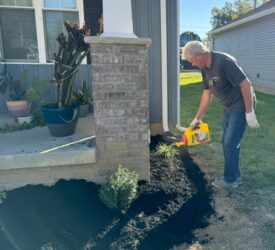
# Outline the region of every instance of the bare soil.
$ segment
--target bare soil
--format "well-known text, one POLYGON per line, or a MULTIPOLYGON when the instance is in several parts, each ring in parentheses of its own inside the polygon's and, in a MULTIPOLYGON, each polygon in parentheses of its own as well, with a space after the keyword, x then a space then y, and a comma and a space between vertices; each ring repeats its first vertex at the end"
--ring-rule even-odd
MULTIPOLYGON (((218 190, 213 187, 213 204, 213 208, 215 209, 216 215, 210 218, 208 227, 202 230, 196 230, 197 240, 207 235, 212 239, 206 243, 202 245, 198 242, 192 245, 179 247, 178 249, 207 249, 250 250, 275 250, 275 191, 273 187, 260 189, 247 187, 245 180, 244 184, 236 189, 226 190, 218 190)), ((208 166, 203 159, 197 157, 193 160, 199 165, 201 169, 205 174, 209 184, 217 177, 211 170, 211 166, 208 166)))
MULTIPOLYGON (((0 206, 0 249, 7 250, 21 249, 26 250, 53 250, 123 249, 165 250, 170 249, 205 249, 218 250, 222 249, 245 250, 275 249, 272 241, 275 228, 274 224, 273 209, 263 202, 253 204, 252 199, 266 196, 259 189, 256 197, 254 192, 249 196, 245 188, 233 190, 216 190, 210 186, 211 180, 215 177, 203 160, 198 158, 193 159, 186 149, 180 148, 180 155, 176 161, 172 163, 154 154, 154 150, 157 144, 162 141, 162 136, 153 136, 151 142, 151 182, 140 181, 137 198, 125 214, 109 209, 98 200, 99 185, 80 180, 60 181, 50 188, 40 185, 24 187, 7 192, 7 198, 0 206)), ((271 195, 273 190, 269 190, 271 195)))

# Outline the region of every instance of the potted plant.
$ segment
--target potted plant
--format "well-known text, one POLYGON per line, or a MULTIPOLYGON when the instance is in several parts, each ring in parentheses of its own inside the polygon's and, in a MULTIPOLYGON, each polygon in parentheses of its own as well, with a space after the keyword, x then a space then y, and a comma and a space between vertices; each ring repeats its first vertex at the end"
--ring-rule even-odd
POLYGON ((33 113, 37 112, 41 112, 41 107, 44 102, 44 98, 46 94, 49 90, 49 86, 45 80, 41 80, 39 77, 35 77, 31 79, 30 86, 28 86, 26 92, 26 96, 27 100, 30 105, 29 111, 26 115, 20 116, 17 117, 18 122, 21 124, 25 123, 29 123, 32 121, 33 117, 33 113))
POLYGON ((70 23, 66 22, 64 23, 67 33, 66 37, 62 32, 57 38, 59 45, 58 52, 54 54, 54 78, 53 80, 57 86, 57 102, 45 105, 42 108, 43 115, 50 132, 54 136, 67 136, 73 134, 77 124, 79 112, 79 108, 73 103, 74 99, 73 92, 75 81, 75 77, 80 65, 87 54, 90 46, 84 42, 84 36, 89 34, 89 30, 85 26, 81 28, 76 24, 71 25, 70 23))
POLYGON ((0 74, 0 92, 4 95, 7 91, 8 96, 7 103, 6 101, 7 107, 11 115, 15 118, 19 116, 23 116, 27 114, 29 112, 30 108, 30 104, 27 99, 26 92, 27 86, 28 74, 27 70, 24 70, 20 80, 14 80, 13 77, 8 70, 7 65, 5 64, 1 73, 0 74))
POLYGON ((8 96, 7 103, 7 107, 12 116, 20 123, 26 122, 30 122, 32 117, 31 112, 39 110, 45 93, 50 89, 46 81, 41 80, 37 77, 35 77, 30 80, 28 70, 24 70, 20 79, 18 80, 14 80, 13 77, 8 70, 6 64, 5 64, 1 73, 0 74, 0 93, 5 94, 6 92, 8 96))
POLYGON ((73 93, 74 97, 74 101, 76 105, 79 105, 79 117, 86 117, 88 113, 89 109, 89 106, 91 103, 90 91, 87 87, 87 85, 85 79, 82 83, 82 85, 81 89, 77 90, 74 90, 73 93))

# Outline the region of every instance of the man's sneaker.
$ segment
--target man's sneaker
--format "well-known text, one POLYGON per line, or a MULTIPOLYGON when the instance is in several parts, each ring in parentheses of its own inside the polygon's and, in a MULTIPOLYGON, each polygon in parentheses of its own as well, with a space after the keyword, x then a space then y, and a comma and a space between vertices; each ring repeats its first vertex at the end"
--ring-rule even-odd
POLYGON ((217 188, 235 188, 239 186, 242 182, 241 178, 238 178, 235 182, 229 183, 223 180, 224 179, 217 180, 213 182, 212 183, 213 186, 217 188))
POLYGON ((238 177, 236 181, 240 186, 243 182, 242 181, 242 178, 240 177, 239 178, 238 177))

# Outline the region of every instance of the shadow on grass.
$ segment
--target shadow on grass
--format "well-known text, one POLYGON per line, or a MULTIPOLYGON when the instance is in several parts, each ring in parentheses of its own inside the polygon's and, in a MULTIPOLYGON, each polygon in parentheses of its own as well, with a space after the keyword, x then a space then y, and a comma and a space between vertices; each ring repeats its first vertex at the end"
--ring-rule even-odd
MULTIPOLYGON (((192 230, 199 228, 203 228, 208 225, 207 218, 214 213, 211 203, 212 199, 211 190, 208 186, 203 174, 185 149, 180 149, 179 166, 173 170, 169 169, 159 158, 151 157, 151 182, 139 181, 138 196, 129 209, 126 214, 120 214, 105 207, 98 199, 98 185, 80 180, 60 181, 52 187, 48 187, 40 185, 24 187, 7 192, 7 199, 0 206, 0 248, 5 250, 16 249, 30 250, 63 249, 146 249, 168 249, 184 243, 189 244, 196 240, 192 230)), ((152 137, 150 148, 152 153, 157 144, 162 141, 160 136, 152 137)))

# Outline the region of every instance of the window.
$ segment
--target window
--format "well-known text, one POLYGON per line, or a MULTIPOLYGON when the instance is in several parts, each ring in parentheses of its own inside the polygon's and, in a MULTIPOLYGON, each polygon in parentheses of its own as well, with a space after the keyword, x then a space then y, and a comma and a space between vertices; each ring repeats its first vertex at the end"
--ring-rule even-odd
POLYGON ((53 53, 57 52, 57 43, 56 38, 60 32, 66 33, 63 24, 65 20, 72 22, 84 23, 83 8, 83 0, 0 0, 0 58, 2 61, 35 62, 45 63, 53 60, 53 53))
POLYGON ((0 0, 0 5, 13 6, 26 6, 31 7, 32 5, 32 0, 0 0))
POLYGON ((56 38, 60 32, 66 33, 63 23, 67 20, 71 22, 76 22, 79 20, 77 11, 76 6, 76 0, 63 0, 65 1, 59 0, 44 0, 44 23, 46 40, 47 54, 47 59, 52 61, 53 57, 53 53, 57 52, 58 44, 56 38))
POLYGON ((38 61, 38 53, 36 31, 34 10, 32 6, 31 0, 20 1, 16 1, 0 0, 0 5, 4 5, 15 6, 12 8, 0 8, 0 30, 1 34, 0 37, 2 38, 0 43, 1 47, 1 59, 12 60, 16 59, 19 60, 38 61), (26 7, 23 9, 19 8, 22 6, 26 7))
POLYGON ((77 5, 76 7, 76 1, 74 0, 44 0, 44 6, 48 8, 60 8, 67 9, 65 8, 70 9, 76 9, 77 5))

